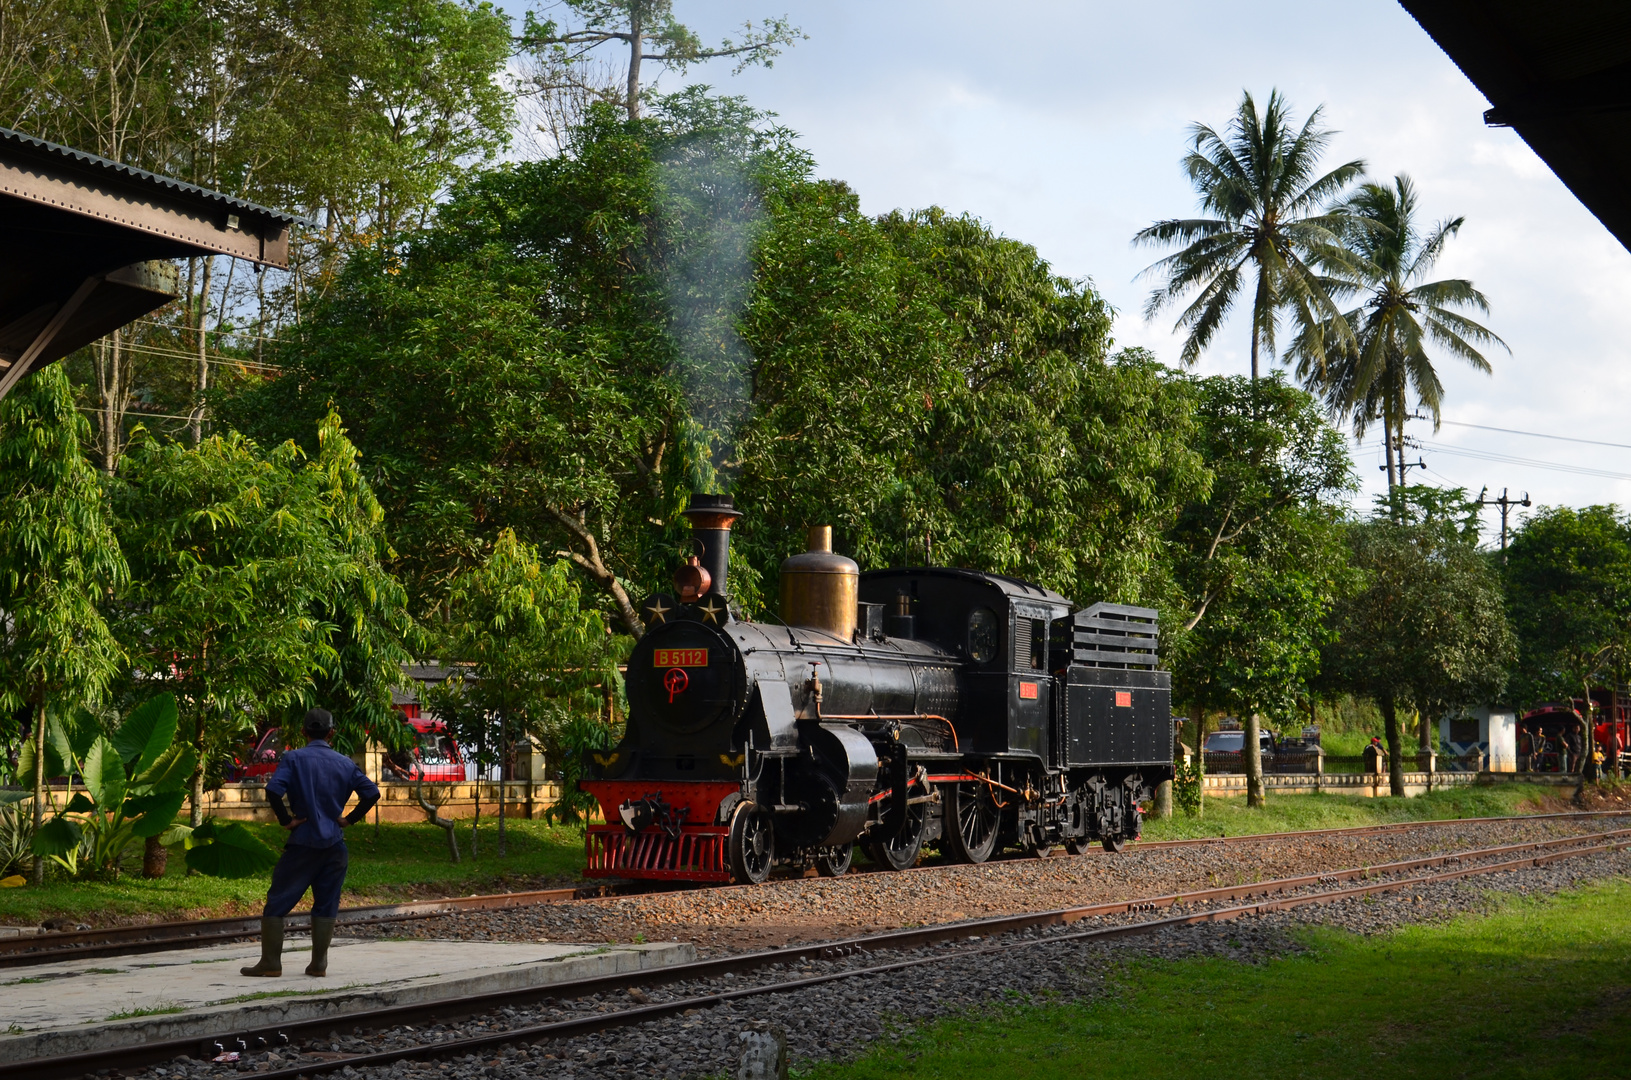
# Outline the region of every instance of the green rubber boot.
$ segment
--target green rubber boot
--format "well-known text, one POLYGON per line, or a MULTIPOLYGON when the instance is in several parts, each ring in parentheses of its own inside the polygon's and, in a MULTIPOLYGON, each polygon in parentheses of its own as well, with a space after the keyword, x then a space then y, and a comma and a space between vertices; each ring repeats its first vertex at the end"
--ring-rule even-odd
POLYGON ((311 921, 312 945, 312 954, 311 961, 305 970, 306 975, 314 977, 324 977, 326 973, 328 951, 332 941, 336 919, 331 917, 313 917, 311 921))
POLYGON ((254 966, 241 968, 240 973, 245 976, 254 977, 280 977, 284 922, 283 918, 263 917, 261 921, 261 932, 262 954, 260 961, 254 966))

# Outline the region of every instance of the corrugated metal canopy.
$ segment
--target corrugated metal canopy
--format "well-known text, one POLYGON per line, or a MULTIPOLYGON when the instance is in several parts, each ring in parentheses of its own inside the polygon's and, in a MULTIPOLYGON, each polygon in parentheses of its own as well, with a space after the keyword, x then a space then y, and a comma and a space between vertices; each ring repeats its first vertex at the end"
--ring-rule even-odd
POLYGON ((1554 172, 1629 250, 1631 246, 1631 31, 1631 3, 1626 0, 1576 0, 1542 3, 1531 0, 1400 0, 1402 4, 1486 97, 1492 106, 1484 115, 1488 123, 1513 127, 1554 172))
POLYGON ((0 305, 0 398, 25 374, 58 359, 172 300, 176 294, 175 270, 165 260, 222 253, 262 265, 287 266, 289 227, 300 218, 0 127, 0 305))

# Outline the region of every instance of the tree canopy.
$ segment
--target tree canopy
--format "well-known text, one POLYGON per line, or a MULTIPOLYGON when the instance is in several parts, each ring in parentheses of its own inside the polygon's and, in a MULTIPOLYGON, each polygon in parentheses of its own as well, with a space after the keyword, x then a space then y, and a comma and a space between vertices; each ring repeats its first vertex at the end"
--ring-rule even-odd
POLYGON ((1112 356, 1108 308, 1087 283, 1058 278, 1030 247, 995 235, 981 222, 936 211, 868 218, 844 185, 812 179, 810 161, 788 134, 733 100, 695 90, 665 100, 655 116, 632 122, 602 107, 578 131, 568 153, 481 174, 398 256, 357 259, 277 355, 288 374, 225 403, 222 414, 267 442, 304 435, 332 402, 347 418, 385 507, 417 611, 429 611, 502 529, 571 560, 595 587, 595 601, 629 634, 641 630, 632 600, 659 586, 687 534, 677 515, 691 486, 727 485, 752 512, 740 527, 733 593, 749 611, 805 523, 833 521, 841 543, 866 565, 930 560, 1023 575, 1070 593, 1141 595, 1146 577, 1159 573, 1162 534, 1183 501, 1204 490, 1206 472, 1190 447, 1192 396, 1143 355, 1112 356))

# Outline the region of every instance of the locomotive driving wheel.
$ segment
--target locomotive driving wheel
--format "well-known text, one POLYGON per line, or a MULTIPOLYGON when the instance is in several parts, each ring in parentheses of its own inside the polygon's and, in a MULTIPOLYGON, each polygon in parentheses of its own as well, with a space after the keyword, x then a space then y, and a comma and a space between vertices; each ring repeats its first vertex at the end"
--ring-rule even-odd
POLYGON ((949 787, 944 813, 943 833, 945 851, 954 862, 981 863, 990 858, 996 849, 1001 823, 1001 808, 995 801, 990 785, 976 781, 956 784, 949 787))
POLYGON ((739 883, 759 884, 767 879, 774 864, 774 824, 771 815, 755 803, 744 801, 738 805, 732 817, 728 842, 728 851, 733 879, 739 883))
POLYGON ((1067 838, 1066 846, 1070 854, 1079 856, 1087 853, 1092 848, 1092 840, 1085 836, 1067 838))
POLYGON ((1106 836, 1102 838, 1101 843, 1104 851, 1114 854, 1120 853, 1124 850, 1126 843, 1126 837, 1119 835, 1114 836, 1106 836))
POLYGON ((907 807, 906 818, 900 830, 893 837, 869 844, 866 851, 873 861, 886 868, 899 871, 907 869, 914 865, 920 852, 926 831, 928 818, 927 803, 918 803, 907 807))
POLYGON ((853 860, 854 848, 853 842, 826 849, 815 858, 815 867, 820 875, 826 877, 842 877, 849 869, 853 860))

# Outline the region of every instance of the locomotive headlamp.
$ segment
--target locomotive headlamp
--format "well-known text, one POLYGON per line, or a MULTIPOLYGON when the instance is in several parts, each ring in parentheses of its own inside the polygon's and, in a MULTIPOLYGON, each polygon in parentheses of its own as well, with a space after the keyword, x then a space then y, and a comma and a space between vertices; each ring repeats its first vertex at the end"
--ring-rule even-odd
POLYGON ((706 568, 702 567, 698 556, 691 556, 685 565, 676 570, 673 580, 680 600, 685 603, 694 603, 708 592, 712 584, 712 576, 706 568))

